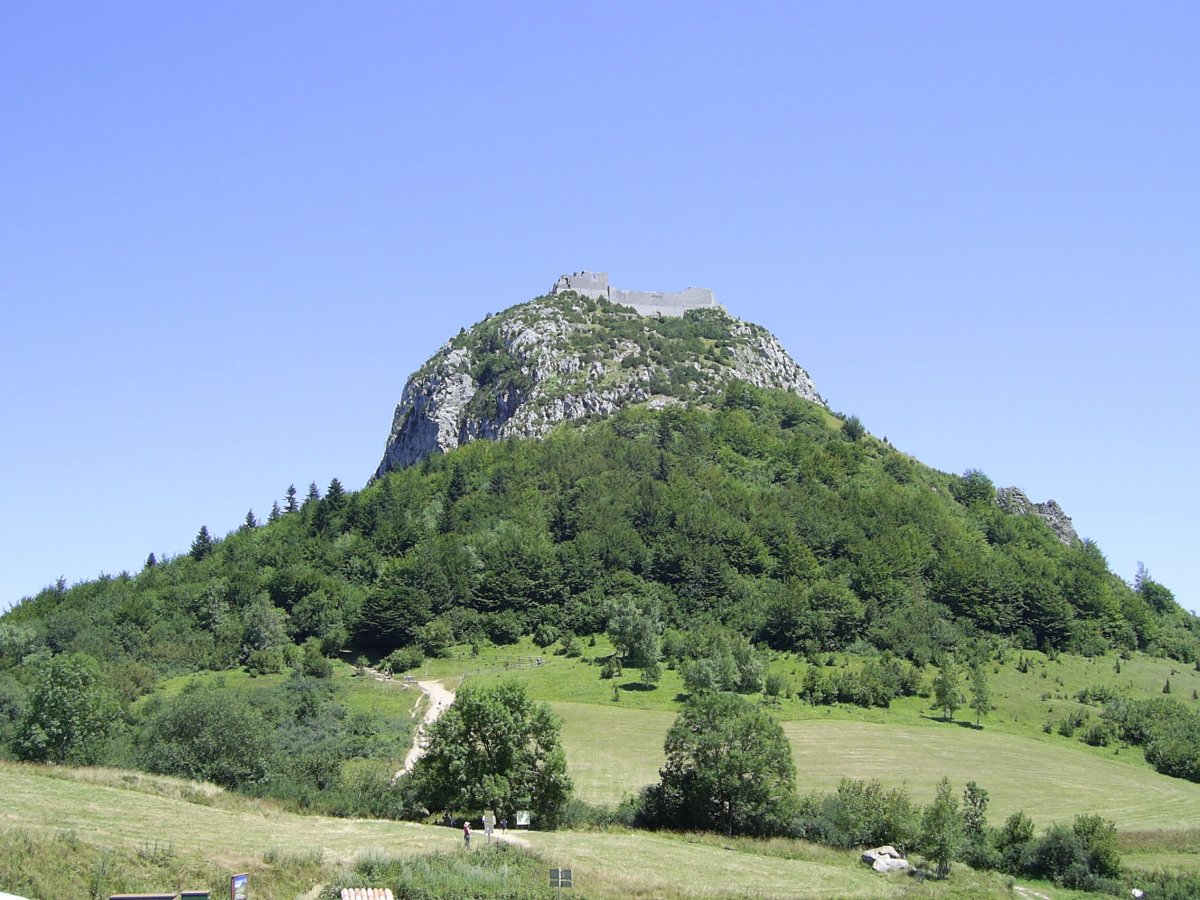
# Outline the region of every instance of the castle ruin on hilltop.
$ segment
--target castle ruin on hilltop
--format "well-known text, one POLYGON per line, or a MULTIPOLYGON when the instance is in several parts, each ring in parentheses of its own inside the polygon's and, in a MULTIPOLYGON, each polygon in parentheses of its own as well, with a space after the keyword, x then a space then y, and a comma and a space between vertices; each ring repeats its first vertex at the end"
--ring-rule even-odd
POLYGON ((690 287, 680 292, 632 291, 610 287, 607 273, 588 272, 584 271, 561 276, 550 291, 553 296, 568 290, 593 299, 604 299, 613 303, 632 307, 643 316, 682 316, 687 310, 701 308, 723 309, 716 301, 712 291, 706 288, 690 287))

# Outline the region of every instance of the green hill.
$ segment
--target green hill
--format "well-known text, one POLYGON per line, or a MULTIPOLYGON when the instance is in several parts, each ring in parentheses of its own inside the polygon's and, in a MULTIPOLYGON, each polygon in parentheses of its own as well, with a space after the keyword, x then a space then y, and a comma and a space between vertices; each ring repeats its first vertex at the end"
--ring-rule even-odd
MULTIPOLYGON (((569 320, 572 359, 627 358, 624 407, 558 424, 535 439, 474 440, 347 492, 337 479, 301 500, 291 487, 264 524, 248 513, 245 526, 219 539, 202 527, 188 554, 148 562, 142 571, 46 589, 0 617, 0 757, 175 774, 217 783, 292 811, 340 815, 357 842, 366 839, 351 822, 419 814, 391 778, 412 739, 413 694, 355 675, 350 660, 451 679, 516 679, 560 713, 570 773, 588 803, 618 803, 657 779, 665 733, 685 698, 707 690, 738 691, 766 706, 791 740, 801 793, 834 788, 842 777, 874 778, 926 802, 939 779, 978 780, 993 794, 993 818, 1024 808, 1041 827, 1096 812, 1126 829, 1176 831, 1200 812, 1200 622, 1144 572, 1132 587, 1110 571, 1099 547, 1054 530, 1038 514, 1009 511, 986 475, 939 473, 868 433, 862 425, 794 392, 757 388, 729 374, 745 350, 735 324, 715 311, 649 324, 592 302, 586 312, 612 321, 569 320), (704 354, 704 391, 670 377, 695 346, 704 354), (644 355, 649 374, 672 389, 641 404, 637 367, 644 355)), ((503 364, 511 329, 527 327, 518 307, 456 338, 444 353, 466 366, 497 404, 519 386, 520 366, 503 364)), ((1145 839, 1146 853, 1175 852, 1187 842, 1179 835, 1145 839)), ((34 815, 37 799, 28 786, 16 823, 34 815)), ((110 842, 131 852, 115 821, 110 842)))

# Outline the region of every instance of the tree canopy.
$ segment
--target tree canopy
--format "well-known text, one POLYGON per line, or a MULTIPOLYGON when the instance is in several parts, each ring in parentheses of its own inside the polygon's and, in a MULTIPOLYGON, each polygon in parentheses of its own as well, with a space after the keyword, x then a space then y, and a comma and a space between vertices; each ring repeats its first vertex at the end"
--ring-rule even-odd
POLYGON ((94 764, 100 759, 105 743, 117 722, 118 708, 116 699, 105 686, 97 661, 83 653, 55 657, 44 663, 32 691, 27 712, 20 723, 14 744, 18 758, 32 761, 84 765, 94 764))
POLYGON ((492 687, 469 685, 459 691, 453 704, 429 728, 427 753, 418 760, 410 777, 416 798, 429 809, 476 814, 487 808, 513 819, 516 810, 529 809, 541 827, 553 827, 560 820, 573 789, 559 735, 560 724, 546 703, 533 703, 520 683, 504 682, 492 687))
POLYGON ((726 834, 768 834, 785 832, 798 805, 790 745, 780 725, 763 709, 736 694, 704 693, 689 699, 669 731, 665 743, 666 760, 651 796, 659 824, 670 828, 718 830, 726 834))

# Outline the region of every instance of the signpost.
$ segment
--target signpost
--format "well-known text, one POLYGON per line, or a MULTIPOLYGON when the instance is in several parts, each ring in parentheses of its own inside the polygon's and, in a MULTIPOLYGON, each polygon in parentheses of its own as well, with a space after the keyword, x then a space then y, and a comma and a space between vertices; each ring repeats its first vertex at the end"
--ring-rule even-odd
POLYGON ((488 842, 490 844, 494 830, 496 821, 494 811, 489 809, 484 811, 483 818, 483 822, 488 842))
POLYGON ((236 874, 231 877, 231 900, 248 900, 248 874, 236 874))
POLYGON ((550 886, 556 889, 560 897, 562 888, 573 888, 573 873, 571 868, 551 868, 549 872, 550 886))
POLYGON ((531 820, 531 815, 529 810, 518 810, 515 814, 515 823, 517 827, 522 827, 529 828, 531 820))

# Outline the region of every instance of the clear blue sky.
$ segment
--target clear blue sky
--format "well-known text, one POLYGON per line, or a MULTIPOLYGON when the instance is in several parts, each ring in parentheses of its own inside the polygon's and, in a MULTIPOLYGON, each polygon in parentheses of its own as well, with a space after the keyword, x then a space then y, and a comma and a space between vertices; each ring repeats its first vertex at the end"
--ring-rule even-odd
POLYGON ((871 431, 946 472, 977 468, 1039 500, 1056 498, 1127 580, 1140 560, 1191 609, 1200 605, 1194 546, 1200 485, 1196 467, 1200 256, 1200 5, 1189 3, 358 3, 133 2, 0 4, 0 299, 3 513, 0 517, 0 609, 52 582, 139 569, 147 555, 184 552, 201 524, 223 535, 252 507, 261 517, 292 482, 362 486, 378 462, 405 377, 461 326, 544 292, 562 271, 607 269, 616 285, 643 290, 709 286, 733 314, 773 329, 836 410, 857 414, 871 431))

